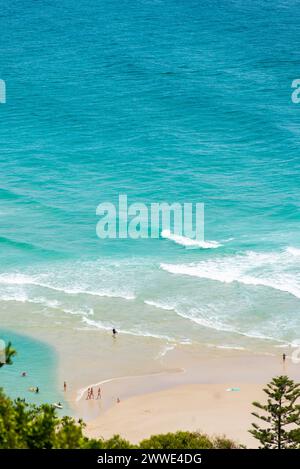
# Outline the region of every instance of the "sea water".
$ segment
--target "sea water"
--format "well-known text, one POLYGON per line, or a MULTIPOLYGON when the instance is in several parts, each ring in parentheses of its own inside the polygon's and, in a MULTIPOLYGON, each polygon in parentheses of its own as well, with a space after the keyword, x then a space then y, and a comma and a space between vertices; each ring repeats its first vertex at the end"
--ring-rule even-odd
POLYGON ((41 6, 38 2, 14 0, 1 7, 0 78, 6 82, 6 104, 0 104, 0 317, 7 327, 38 331, 46 317, 53 318, 52 329, 71 337, 75 328, 84 336, 88 330, 109 331, 112 327, 141 341, 150 337, 165 344, 205 344, 209 346, 256 349, 263 344, 266 348, 298 343, 300 336, 300 243, 299 236, 300 104, 293 103, 291 82, 300 77, 299 45, 300 35, 300 9, 294 0, 179 1, 175 0, 116 0, 79 2, 72 0, 53 1, 41 6), (194 244, 171 233, 155 239, 99 239, 96 234, 98 204, 107 201, 115 204, 120 194, 126 194, 129 202, 205 203, 205 246, 194 244))
POLYGON ((0 338, 7 344, 11 341, 17 353, 12 359, 12 364, 3 366, 0 371, 0 388, 12 398, 25 398, 27 402, 35 404, 48 403, 63 402, 63 393, 58 390, 57 375, 56 371, 57 363, 57 358, 54 350, 46 344, 23 335, 17 334, 12 331, 0 329, 0 338), (32 391, 38 387, 39 389, 38 394, 32 391), (22 376, 24 372, 26 375, 22 376))

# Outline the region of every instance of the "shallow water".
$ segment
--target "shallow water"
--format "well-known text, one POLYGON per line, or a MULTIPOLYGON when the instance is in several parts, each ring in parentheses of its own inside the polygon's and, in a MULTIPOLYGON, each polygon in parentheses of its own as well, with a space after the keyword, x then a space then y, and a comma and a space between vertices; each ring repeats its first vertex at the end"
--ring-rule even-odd
MULTIPOLYGON (((34 404, 64 402, 62 392, 59 392, 59 388, 57 380, 57 357, 55 351, 46 344, 23 335, 17 334, 11 331, 0 329, 0 337, 5 343, 12 342, 17 354, 13 359, 13 364, 1 367, 0 378, 0 386, 6 394, 13 398, 26 398, 26 401, 34 404), (33 393, 29 389, 39 387, 39 393, 33 393), (26 372, 26 377, 21 376, 22 372, 26 372)), ((67 411, 65 402, 65 411, 67 411)))

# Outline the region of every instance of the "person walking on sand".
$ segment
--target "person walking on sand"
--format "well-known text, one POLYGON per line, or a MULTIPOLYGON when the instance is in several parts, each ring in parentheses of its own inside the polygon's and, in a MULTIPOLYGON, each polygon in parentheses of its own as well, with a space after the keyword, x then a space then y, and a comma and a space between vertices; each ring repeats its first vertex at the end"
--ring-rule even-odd
POLYGON ((90 398, 90 388, 88 388, 87 391, 87 395, 86 400, 89 400, 90 398))
POLYGON ((90 390, 90 399, 94 399, 94 394, 93 387, 91 387, 90 390))
POLYGON ((64 392, 68 391, 67 390, 67 385, 65 380, 64 382, 64 392))
POLYGON ((100 399, 101 399, 101 389, 99 386, 97 396, 97 400, 100 399))
POLYGON ((112 329, 113 337, 116 337, 118 333, 118 331, 114 328, 112 329))
POLYGON ((284 365, 286 360, 286 355, 284 352, 282 356, 283 361, 284 365))

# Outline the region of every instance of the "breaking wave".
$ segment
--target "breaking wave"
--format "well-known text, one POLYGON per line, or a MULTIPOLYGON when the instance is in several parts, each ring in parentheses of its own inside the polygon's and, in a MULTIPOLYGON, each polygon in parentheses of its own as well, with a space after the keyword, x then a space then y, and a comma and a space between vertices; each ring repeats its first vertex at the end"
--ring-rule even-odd
POLYGON ((214 241, 201 241, 196 239, 192 239, 184 236, 173 234, 168 230, 163 230, 161 233, 161 237, 167 239, 185 247, 195 248, 210 249, 214 249, 219 247, 223 245, 222 244, 218 242, 214 241))

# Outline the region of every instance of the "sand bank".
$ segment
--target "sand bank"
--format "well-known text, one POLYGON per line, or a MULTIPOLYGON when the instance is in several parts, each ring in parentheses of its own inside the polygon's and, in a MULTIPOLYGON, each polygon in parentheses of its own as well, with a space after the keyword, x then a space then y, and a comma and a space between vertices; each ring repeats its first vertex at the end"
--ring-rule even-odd
MULTIPOLYGON (((265 401, 264 386, 274 375, 287 374, 299 381, 300 375, 300 367, 288 361, 284 367, 279 356, 249 356, 237 355, 235 356, 206 360, 184 370, 149 376, 127 378, 102 385, 103 402, 82 401, 79 405, 79 413, 84 413, 88 420, 86 434, 91 437, 109 437, 117 433, 135 443, 153 434, 182 430, 202 431, 211 435, 223 434, 251 448, 257 447, 257 443, 248 432, 254 418, 251 414, 253 400, 265 401), (98 416, 91 420, 91 416, 98 409, 98 416), (117 397, 121 399, 117 404, 117 397)), ((181 363, 177 356, 177 364, 181 363)))

